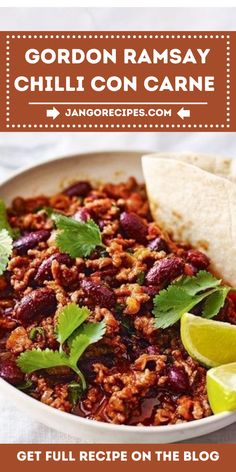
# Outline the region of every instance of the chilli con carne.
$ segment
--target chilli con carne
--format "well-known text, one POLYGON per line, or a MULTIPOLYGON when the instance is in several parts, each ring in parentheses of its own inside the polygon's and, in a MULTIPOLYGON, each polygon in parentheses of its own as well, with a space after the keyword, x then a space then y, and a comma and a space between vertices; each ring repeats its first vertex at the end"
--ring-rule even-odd
MULTIPOLYGON (((206 392, 206 369, 188 355, 181 342, 178 323, 164 330, 156 328, 153 322, 153 299, 161 290, 183 275, 194 276, 201 270, 208 270, 209 260, 204 254, 184 244, 177 244, 154 223, 151 216, 144 186, 137 183, 133 177, 126 182, 118 184, 107 183, 94 188, 89 182, 78 182, 53 197, 15 198, 8 210, 8 220, 12 228, 19 231, 7 269, 0 278, 0 376, 29 395, 50 406, 80 416, 109 423, 135 425, 166 425, 200 419, 212 415, 206 392), (90 313, 87 322, 91 323, 105 321, 106 331, 102 339, 88 347, 78 361, 78 367, 86 379, 87 389, 82 391, 78 374, 66 366, 54 367, 24 374, 17 364, 17 359, 22 353, 36 348, 58 350, 59 346, 56 334, 58 315, 70 302, 88 308, 90 313), (50 212, 56 212, 81 222, 93 220, 100 229, 101 243, 85 257, 73 257, 59 250, 55 236, 56 228, 50 212)), ((236 308, 232 296, 228 295, 226 302, 216 318, 236 324, 236 308)), ((198 315, 199 306, 193 312, 198 315)))

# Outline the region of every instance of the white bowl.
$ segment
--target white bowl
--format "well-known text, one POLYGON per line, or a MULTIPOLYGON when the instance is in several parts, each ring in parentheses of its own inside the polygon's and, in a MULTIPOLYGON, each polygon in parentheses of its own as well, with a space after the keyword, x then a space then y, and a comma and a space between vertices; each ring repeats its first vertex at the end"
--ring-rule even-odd
MULTIPOLYGON (((30 397, 4 381, 0 379, 0 390, 15 403, 17 407, 36 420, 59 431, 81 439, 86 442, 99 443, 166 443, 177 442, 213 432, 236 421, 236 412, 230 413, 228 412, 183 424, 151 427, 115 425, 93 421, 62 412, 46 405, 30 397)), ((100 153, 83 154, 51 161, 32 167, 18 173, 0 185, 0 195, 8 204, 16 195, 25 197, 34 195, 55 193, 73 180, 88 178, 94 181, 111 181, 118 182, 131 175, 142 181, 142 174, 140 157, 144 153, 136 152, 106 152, 100 153)))

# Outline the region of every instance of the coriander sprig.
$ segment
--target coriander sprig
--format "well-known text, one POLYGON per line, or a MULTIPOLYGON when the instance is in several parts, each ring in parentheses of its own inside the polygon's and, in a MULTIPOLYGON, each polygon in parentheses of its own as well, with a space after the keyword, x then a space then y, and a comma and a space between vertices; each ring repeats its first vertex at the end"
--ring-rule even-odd
POLYGON ((0 199, 0 230, 6 229, 5 230, 8 232, 12 239, 14 239, 19 236, 19 232, 18 230, 11 227, 8 221, 6 205, 3 199, 0 199))
POLYGON ((59 316, 57 326, 57 339, 60 344, 61 349, 63 344, 72 334, 88 317, 90 313, 89 309, 86 307, 78 307, 76 304, 72 303, 65 307, 59 316))
POLYGON ((70 403, 74 406, 76 406, 83 392, 83 391, 80 384, 76 382, 71 382, 68 386, 68 395, 70 403))
POLYGON ((223 306, 226 298, 229 292, 233 288, 226 286, 221 286, 221 280, 216 278, 210 273, 206 271, 199 271, 197 275, 192 277, 183 277, 179 280, 171 284, 165 289, 161 290, 159 294, 155 296, 153 313, 155 317, 155 327, 164 329, 176 323, 184 313, 191 311, 199 302, 204 302, 202 313, 202 316, 210 319, 217 315, 219 311, 223 306))
POLYGON ((13 247, 13 241, 18 235, 20 231, 13 229, 10 225, 8 221, 7 212, 6 206, 4 200, 0 199, 0 275, 2 275, 6 269, 9 259, 12 253, 13 247))
POLYGON ((55 224, 58 230, 56 237, 56 243, 59 248, 63 252, 68 253, 72 257, 85 257, 89 256, 94 249, 98 246, 103 246, 101 234, 100 230, 97 224, 91 219, 86 222, 78 221, 74 219, 58 213, 52 213, 51 217, 55 224))
POLYGON ((1 231, 0 229, 0 275, 2 275, 6 269, 9 259, 12 253, 13 247, 13 241, 10 235, 6 229, 2 229, 1 231))
POLYGON ((66 366, 70 368, 79 376, 83 390, 86 389, 86 382, 84 376, 77 365, 78 361, 88 346, 100 340, 103 336, 106 329, 106 325, 104 321, 93 323, 82 324, 91 313, 87 307, 80 307, 73 303, 65 307, 59 315, 56 331, 57 339, 60 344, 60 349, 54 351, 48 348, 44 350, 39 349, 28 350, 20 354, 17 359, 17 364, 24 373, 31 373, 37 370, 61 366, 66 366), (66 350, 63 349, 63 343, 66 343, 66 350))

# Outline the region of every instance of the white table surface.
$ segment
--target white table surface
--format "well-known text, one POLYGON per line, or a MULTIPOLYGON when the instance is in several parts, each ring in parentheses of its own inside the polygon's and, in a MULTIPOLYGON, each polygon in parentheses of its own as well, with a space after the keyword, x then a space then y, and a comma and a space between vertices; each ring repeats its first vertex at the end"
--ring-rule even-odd
MULTIPOLYGON (((0 182, 8 176, 16 169, 26 165, 59 156, 88 151, 110 150, 121 149, 127 150, 174 151, 189 151, 220 154, 236 157, 236 142, 235 133, 18 133, 0 133, 0 182)), ((175 12, 168 8, 144 9, 136 8, 129 12, 125 9, 106 9, 102 8, 64 9, 63 14, 59 8, 56 12, 52 9, 22 8, 16 9, 0 9, 0 30, 34 30, 60 29, 65 30, 76 30, 89 29, 93 30, 124 29, 162 30, 175 29, 208 29, 231 30, 235 29, 235 8, 227 9, 218 8, 208 9, 182 9, 178 8, 175 12)), ((77 443, 81 441, 55 431, 32 420, 12 405, 10 398, 3 397, 0 392, 0 443, 77 443)), ((192 443, 236 443, 236 423, 215 433, 188 441, 192 443)))

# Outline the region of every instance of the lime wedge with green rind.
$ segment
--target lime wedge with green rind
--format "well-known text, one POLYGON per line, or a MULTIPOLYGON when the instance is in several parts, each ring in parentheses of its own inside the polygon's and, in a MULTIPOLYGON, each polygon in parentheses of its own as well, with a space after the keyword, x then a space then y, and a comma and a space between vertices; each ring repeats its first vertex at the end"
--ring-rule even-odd
POLYGON ((207 390, 209 402, 212 410, 214 414, 220 413, 226 411, 231 411, 236 410, 236 362, 225 365, 223 365, 210 369, 207 373, 207 390))
POLYGON ((207 367, 214 367, 235 362, 236 362, 236 325, 232 325, 228 323, 206 319, 193 315, 189 313, 185 313, 181 319, 181 338, 184 346, 189 355, 207 367))

